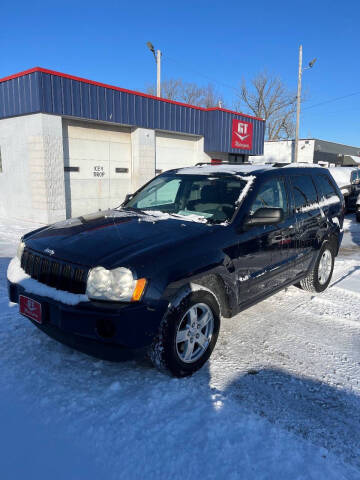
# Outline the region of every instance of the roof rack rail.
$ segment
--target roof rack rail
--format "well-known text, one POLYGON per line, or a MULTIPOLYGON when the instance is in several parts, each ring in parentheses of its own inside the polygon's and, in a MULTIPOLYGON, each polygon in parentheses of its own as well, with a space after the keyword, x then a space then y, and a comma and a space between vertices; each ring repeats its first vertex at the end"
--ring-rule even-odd
POLYGON ((238 166, 245 165, 253 165, 252 163, 248 162, 231 162, 223 161, 218 163, 206 162, 199 162, 195 164, 195 166, 208 165, 216 166, 221 165, 234 165, 238 166))

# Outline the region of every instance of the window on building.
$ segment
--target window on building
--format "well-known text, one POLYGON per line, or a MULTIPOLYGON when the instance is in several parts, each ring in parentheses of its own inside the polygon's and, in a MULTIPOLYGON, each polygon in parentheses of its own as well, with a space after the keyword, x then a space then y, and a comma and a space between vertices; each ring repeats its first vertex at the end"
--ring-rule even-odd
POLYGON ((317 194, 314 184, 310 175, 299 175, 292 177, 293 192, 294 194, 295 208, 298 209, 308 206, 312 205, 318 201, 317 194))
POLYGON ((247 158, 247 156, 243 154, 231 154, 231 152, 228 156, 228 159, 229 163, 242 163, 246 162, 247 158))
POLYGON ((285 216, 287 216, 288 210, 288 202, 286 193, 286 189, 284 183, 282 179, 271 179, 260 186, 260 188, 254 201, 250 209, 250 214, 252 215, 260 208, 282 208, 285 216))

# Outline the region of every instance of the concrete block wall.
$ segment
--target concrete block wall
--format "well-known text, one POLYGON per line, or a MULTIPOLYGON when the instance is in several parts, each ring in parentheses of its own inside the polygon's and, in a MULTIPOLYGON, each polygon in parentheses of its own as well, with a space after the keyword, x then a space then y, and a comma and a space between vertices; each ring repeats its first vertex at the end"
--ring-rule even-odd
POLYGON ((42 114, 31 115, 0 120, 0 146, 2 155, 3 171, 0 175, 0 215, 16 219, 23 219, 43 223, 50 223, 65 218, 65 200, 64 193, 61 118, 42 114))
POLYGON ((131 133, 132 158, 131 173, 131 180, 132 192, 128 193, 132 193, 150 180, 155 176, 155 155, 156 147, 155 132, 154 130, 139 128, 134 128, 131 133))

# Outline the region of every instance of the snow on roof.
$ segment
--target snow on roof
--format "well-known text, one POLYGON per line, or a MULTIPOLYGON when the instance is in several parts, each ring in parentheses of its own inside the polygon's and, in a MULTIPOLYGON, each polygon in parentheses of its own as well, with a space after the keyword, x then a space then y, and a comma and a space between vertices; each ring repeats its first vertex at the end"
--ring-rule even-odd
POLYGON ((346 186, 351 184, 350 176, 352 171, 356 170, 356 167, 332 167, 327 170, 329 170, 338 186, 341 187, 346 186))
POLYGON ((286 167, 293 168, 308 168, 306 167, 315 168, 324 168, 317 164, 309 163, 305 162, 301 163, 300 162, 298 163, 291 163, 287 165, 286 166, 286 167))
POLYGON ((360 156, 358 156, 350 155, 350 158, 355 162, 358 164, 360 164, 360 156))
POLYGON ((245 174, 266 169, 272 168, 272 165, 258 164, 255 165, 243 164, 236 165, 232 164, 224 164, 214 165, 206 164, 196 165, 197 166, 191 167, 181 168, 177 170, 176 174, 202 175, 207 175, 217 173, 241 174, 245 174))

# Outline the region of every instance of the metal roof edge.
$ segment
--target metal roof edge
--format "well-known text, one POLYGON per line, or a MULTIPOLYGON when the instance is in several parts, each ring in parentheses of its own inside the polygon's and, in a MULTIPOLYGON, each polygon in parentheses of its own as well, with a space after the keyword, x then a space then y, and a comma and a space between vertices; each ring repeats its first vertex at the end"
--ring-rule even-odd
POLYGON ((264 122, 264 119, 238 112, 219 107, 207 108, 201 107, 172 100, 158 97, 141 92, 131 90, 83 78, 40 67, 35 67, 15 74, 4 77, 0 79, 0 83, 14 79, 36 72, 40 72, 73 80, 89 84, 130 94, 152 99, 163 102, 195 109, 207 112, 208 111, 218 111, 241 116, 255 120, 264 122))

